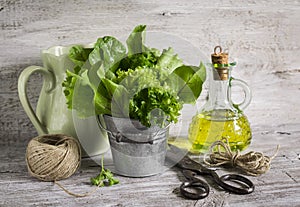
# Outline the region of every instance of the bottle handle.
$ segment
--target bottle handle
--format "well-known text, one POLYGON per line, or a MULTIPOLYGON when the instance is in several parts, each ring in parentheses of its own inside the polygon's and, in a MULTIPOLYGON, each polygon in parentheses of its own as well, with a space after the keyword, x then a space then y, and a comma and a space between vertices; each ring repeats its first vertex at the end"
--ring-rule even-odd
POLYGON ((252 98, 252 92, 250 88, 246 82, 242 80, 238 79, 231 78, 229 85, 229 89, 228 98, 231 104, 239 110, 243 111, 250 103, 252 98), (244 93, 244 100, 240 103, 236 104, 232 101, 231 94, 231 88, 235 86, 237 86, 242 88, 244 93))
POLYGON ((18 81, 18 92, 20 101, 26 113, 30 120, 33 124, 37 131, 39 135, 44 134, 48 134, 48 130, 47 129, 41 122, 32 108, 27 95, 27 86, 29 78, 32 74, 37 72, 42 74, 44 78, 44 82, 45 92, 48 93, 54 89, 55 85, 55 79, 53 75, 53 73, 42 67, 38 66, 30 66, 26 68, 25 68, 20 75, 18 81))

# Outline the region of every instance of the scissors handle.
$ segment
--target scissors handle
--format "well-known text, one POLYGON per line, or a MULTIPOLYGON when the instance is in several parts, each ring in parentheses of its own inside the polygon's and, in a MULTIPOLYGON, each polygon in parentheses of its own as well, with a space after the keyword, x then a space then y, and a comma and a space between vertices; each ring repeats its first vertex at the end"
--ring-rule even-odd
POLYGON ((180 187, 180 191, 183 196, 190 199, 201 199, 207 197, 209 193, 209 187, 207 183, 196 177, 197 173, 193 172, 195 171, 187 170, 183 170, 182 172, 188 181, 187 182, 183 182, 180 187))
POLYGON ((243 176, 235 174, 227 174, 220 177, 218 176, 216 172, 212 171, 211 174, 213 177, 216 183, 225 190, 229 192, 230 192, 241 195, 248 194, 252 193, 254 190, 254 185, 250 180, 243 176), (228 184, 228 181, 239 184, 242 187, 237 187, 230 184, 228 184))
POLYGON ((201 199, 202 199, 208 196, 209 192, 209 187, 206 183, 197 181, 194 180, 194 181, 183 182, 180 187, 180 191, 181 195, 182 195, 187 198, 196 200, 201 199), (191 191, 189 190, 190 188, 191 190, 191 191))

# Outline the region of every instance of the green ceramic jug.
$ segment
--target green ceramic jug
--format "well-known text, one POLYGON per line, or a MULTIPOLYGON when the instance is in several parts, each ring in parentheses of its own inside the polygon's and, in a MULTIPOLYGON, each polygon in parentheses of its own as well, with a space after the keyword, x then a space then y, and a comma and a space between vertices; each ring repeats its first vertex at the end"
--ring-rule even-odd
POLYGON ((91 117, 86 119, 82 119, 78 118, 75 112, 73 112, 67 108, 65 97, 63 93, 62 83, 65 77, 66 71, 67 69, 72 70, 74 66, 70 59, 68 57, 68 52, 71 47, 55 46, 42 51, 42 55, 43 67, 39 66, 30 66, 23 70, 19 77, 18 86, 19 97, 22 105, 26 113, 36 129, 39 135, 46 134, 52 134, 61 133, 69 135, 79 139, 83 150, 86 152, 83 154, 91 156, 104 153, 108 150, 109 146, 106 133, 99 128, 95 117, 91 117), (27 85, 29 78, 33 73, 40 73, 43 77, 43 85, 40 94, 35 113, 29 101, 27 94, 27 85))

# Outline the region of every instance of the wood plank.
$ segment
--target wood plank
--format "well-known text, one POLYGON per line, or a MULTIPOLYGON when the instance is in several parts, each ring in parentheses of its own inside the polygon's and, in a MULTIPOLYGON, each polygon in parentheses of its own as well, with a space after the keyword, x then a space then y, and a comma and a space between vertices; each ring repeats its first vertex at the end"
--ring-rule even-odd
MULTIPOLYGON (((24 151, 24 146, 14 147, 13 144, 5 147, 1 147, 1 167, 0 173, 1 177, 0 203, 10 206, 17 206, 21 203, 28 205, 34 205, 34 204, 55 206, 60 205, 63 200, 65 206, 82 205, 91 206, 95 205, 108 206, 181 206, 245 206, 284 206, 286 201, 291 206, 297 206, 300 202, 298 195, 300 192, 300 164, 297 152, 299 144, 299 131, 290 135, 280 135, 285 137, 281 139, 277 139, 282 145, 277 157, 273 160, 271 170, 264 175, 257 177, 248 177, 255 183, 256 187, 255 192, 249 195, 241 196, 230 194, 218 189, 217 190, 213 184, 209 198, 197 201, 192 201, 186 200, 179 195, 177 188, 183 178, 177 168, 173 168, 160 175, 144 178, 129 178, 117 176, 121 183, 113 187, 101 188, 94 194, 86 198, 74 198, 66 194, 50 182, 41 182, 31 177, 27 173, 26 166, 23 159, 24 151), (287 144, 283 143, 282 140, 287 140, 287 136, 291 141, 287 144)), ((89 183, 89 178, 96 175, 99 171, 99 167, 92 159, 87 159, 83 161, 80 169, 75 175, 68 179, 60 182, 71 191, 81 193, 92 189, 89 183)), ((262 134, 256 138, 261 141, 253 143, 249 150, 260 149, 270 156, 274 153, 274 137, 277 134, 262 134)), ((219 169, 218 174, 224 174, 226 170, 219 169)), ((105 163, 112 162, 106 159, 105 163)))
MULTIPOLYGON (((217 2, 208 1, 150 0, 140 1, 104 0, 100 3, 96 0, 84 1, 80 0, 62 1, 18 1, 3 0, 0 4, 0 22, 1 26, 0 39, 0 184, 0 206, 116 206, 267 206, 300 206, 300 150, 300 118, 299 91, 300 65, 299 61, 300 51, 299 35, 300 31, 300 2, 292 0, 234 1, 221 0, 217 2), (112 35, 124 39, 136 24, 147 24, 149 31, 165 32, 184 38, 200 49, 208 60, 213 47, 219 44, 229 49, 231 55, 239 64, 233 71, 233 75, 246 81, 253 90, 253 101, 245 112, 251 123, 253 138, 249 150, 261 151, 271 156, 279 143, 280 147, 278 155, 272 162, 271 170, 267 174, 257 177, 249 177, 256 185, 255 192, 249 195, 241 196, 227 193, 212 186, 211 192, 208 198, 197 201, 186 200, 180 196, 178 189, 183 177, 177 168, 173 168, 160 175, 136 179, 117 176, 122 184, 106 188, 101 188, 94 194, 86 198, 74 198, 66 194, 50 182, 41 182, 28 175, 24 158, 26 147, 29 140, 37 134, 19 103, 17 91, 17 78, 24 68, 31 65, 42 65, 40 54, 41 50, 56 45, 67 45, 77 43, 89 43, 104 35, 112 35)), ((71 191, 80 193, 92 190, 88 180, 99 172, 99 157, 83 160, 81 168, 75 175, 61 183, 71 191)), ((34 75, 29 82, 29 97, 34 106, 38 99, 42 80, 39 75, 34 75)), ((105 159, 106 166, 113 167, 110 157, 107 153, 105 159)), ((198 102, 198 108, 203 105, 205 97, 205 92, 198 102)), ((195 110, 187 109, 185 116, 190 118, 195 110)), ((218 173, 222 174, 231 169, 218 169, 218 173)))

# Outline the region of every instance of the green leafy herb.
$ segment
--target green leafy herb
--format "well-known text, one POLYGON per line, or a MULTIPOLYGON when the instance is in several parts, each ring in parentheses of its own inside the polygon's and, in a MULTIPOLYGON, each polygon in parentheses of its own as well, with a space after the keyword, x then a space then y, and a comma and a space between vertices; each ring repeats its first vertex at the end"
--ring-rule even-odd
POLYGON ((178 92, 179 99, 186 103, 194 103, 200 95, 200 94, 202 90, 202 86, 205 80, 206 73, 204 65, 201 62, 200 67, 192 66, 188 66, 184 65, 179 67, 174 70, 170 77, 169 82, 170 80, 172 84, 173 82, 173 86, 178 92))
POLYGON ((163 51, 145 46, 145 25, 138 25, 131 33, 126 41, 127 48, 119 41, 113 37, 107 36, 99 38, 92 49, 87 49, 80 46, 74 46, 70 51, 69 57, 75 64, 73 71, 68 70, 66 79, 63 83, 65 95, 67 100, 68 108, 75 109, 80 117, 85 117, 100 114, 106 114, 118 117, 125 117, 139 120, 144 125, 149 127, 153 124, 157 124, 163 126, 165 122, 176 122, 184 103, 195 103, 201 92, 203 82, 205 78, 205 68, 203 64, 199 66, 190 66, 184 65, 182 60, 174 52, 172 48, 164 49, 163 51))
POLYGON ((112 173, 109 169, 105 169, 103 163, 103 158, 102 156, 101 165, 101 170, 100 174, 95 177, 91 178, 91 181, 92 185, 101 186, 99 187, 107 186, 111 186, 119 183, 119 180, 115 178, 114 178, 112 173))
POLYGON ((89 56, 90 53, 92 52, 93 48, 84 48, 84 47, 80 45, 76 45, 71 48, 69 52, 69 57, 74 63, 80 67, 84 65, 89 56))
POLYGON ((174 54, 174 52, 172 48, 170 48, 166 49, 168 50, 164 49, 161 55, 158 59, 157 66, 165 70, 166 69, 170 71, 168 72, 171 72, 178 67, 182 66, 183 64, 182 60, 179 58, 177 54, 174 54))
POLYGON ((144 52, 148 49, 147 48, 144 44, 145 37, 145 33, 146 25, 137 25, 129 36, 126 42, 127 43, 128 51, 128 56, 134 55, 135 54, 139 54, 144 52))
POLYGON ((135 94, 133 98, 130 103, 130 113, 131 111, 130 117, 140 120, 141 123, 149 128, 151 126, 151 122, 154 123, 160 123, 163 127, 165 119, 168 122, 173 122, 171 121, 177 122, 177 118, 180 114, 179 112, 182 107, 182 105, 177 101, 176 97, 172 96, 168 91, 160 88, 145 88, 135 94))
POLYGON ((114 71, 118 66, 118 62, 124 58, 126 54, 126 49, 124 45, 119 41, 115 38, 110 36, 106 36, 98 39, 94 47, 94 49, 89 55, 89 61, 92 66, 98 63, 101 63, 101 68, 98 69, 103 70, 105 72, 108 70, 114 71))

